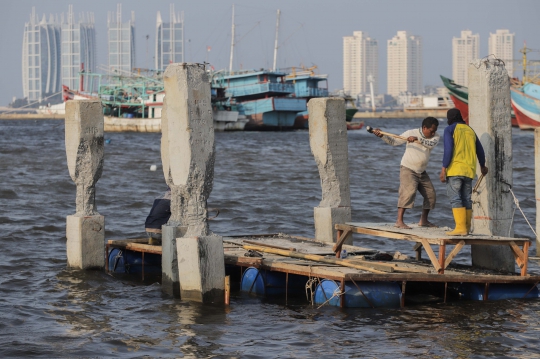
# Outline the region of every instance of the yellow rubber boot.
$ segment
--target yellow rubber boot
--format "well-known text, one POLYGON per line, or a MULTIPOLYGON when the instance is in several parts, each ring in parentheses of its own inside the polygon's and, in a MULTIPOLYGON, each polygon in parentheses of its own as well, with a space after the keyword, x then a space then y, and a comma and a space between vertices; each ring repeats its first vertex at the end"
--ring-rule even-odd
POLYGON ((471 229, 472 215, 472 209, 466 209, 466 225, 467 233, 471 233, 471 229))
POLYGON ((455 228, 454 230, 450 232, 446 232, 447 235, 454 236, 464 236, 468 235, 466 224, 466 217, 467 215, 465 206, 460 208, 452 208, 454 218, 455 222, 455 228))

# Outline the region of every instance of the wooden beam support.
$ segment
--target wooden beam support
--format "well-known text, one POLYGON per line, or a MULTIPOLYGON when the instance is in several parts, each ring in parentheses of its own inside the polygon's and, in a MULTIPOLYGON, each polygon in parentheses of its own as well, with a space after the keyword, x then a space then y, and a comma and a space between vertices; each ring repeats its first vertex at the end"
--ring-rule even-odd
POLYGON ((457 244, 456 244, 454 248, 451 252, 446 259, 444 265, 445 270, 454 258, 459 252, 463 247, 465 245, 465 241, 463 240, 462 240, 457 244))
POLYGON ((432 249, 429 243, 426 239, 422 238, 421 241, 422 244, 436 271, 439 272, 441 271, 441 267, 439 264, 438 259, 432 249))
POLYGON ((446 247, 446 243, 445 245, 444 243, 439 245, 439 264, 441 268, 439 272, 442 274, 444 274, 445 265, 446 247))
POLYGON ((422 244, 421 242, 417 242, 413 248, 413 252, 414 250, 416 253, 416 260, 419 261, 421 260, 421 254, 422 244))
POLYGON ((525 265, 524 260, 524 254, 522 250, 517 246, 515 242, 511 241, 509 245, 512 250, 517 263, 520 269, 523 269, 524 265, 525 265))
POLYGON ((521 269, 521 276, 527 276, 528 262, 528 254, 530 242, 529 243, 528 241, 523 244, 523 256, 524 254, 523 261, 524 265, 521 269))
POLYGON ((337 240, 334 246, 333 245, 333 250, 336 254, 336 258, 340 258, 341 250, 344 243, 347 238, 352 234, 351 230, 338 230, 337 233, 337 240))

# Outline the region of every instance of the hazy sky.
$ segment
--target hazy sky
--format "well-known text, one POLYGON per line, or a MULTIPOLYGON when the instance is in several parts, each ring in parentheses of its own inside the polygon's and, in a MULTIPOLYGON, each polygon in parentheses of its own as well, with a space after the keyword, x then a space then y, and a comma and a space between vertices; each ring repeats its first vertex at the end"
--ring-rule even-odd
MULTIPOLYGON (((521 56, 518 50, 526 40, 529 48, 540 49, 540 0, 353 0, 235 0, 236 34, 237 44, 234 60, 234 68, 268 68, 272 66, 276 16, 276 10, 281 9, 281 23, 279 35, 278 67, 307 66, 318 65, 318 73, 329 75, 329 90, 342 89, 342 38, 356 31, 364 31, 379 42, 379 92, 386 92, 386 42, 402 29, 423 38, 423 73, 424 85, 442 85, 438 74, 452 76, 452 37, 459 37, 462 30, 468 29, 480 35, 480 57, 487 56, 489 33, 499 29, 508 29, 516 35, 515 59, 521 56)), ((136 67, 153 67, 154 60, 156 13, 160 10, 165 22, 169 17, 169 5, 174 2, 176 12, 184 11, 186 62, 209 62, 217 69, 229 67, 232 1, 216 0, 176 1, 166 0, 124 0, 123 5, 123 20, 129 19, 133 9, 136 21, 136 67), (148 42, 145 35, 150 35, 148 42)), ((13 96, 22 97, 21 53, 24 23, 29 21, 33 5, 39 15, 67 13, 69 3, 73 5, 77 20, 79 13, 93 12, 96 20, 97 48, 97 63, 107 65, 107 13, 116 11, 117 2, 108 0, 0 0, 2 7, 0 14, 0 106, 9 103, 13 96)), ((530 53, 531 58, 540 60, 540 53, 530 53)))

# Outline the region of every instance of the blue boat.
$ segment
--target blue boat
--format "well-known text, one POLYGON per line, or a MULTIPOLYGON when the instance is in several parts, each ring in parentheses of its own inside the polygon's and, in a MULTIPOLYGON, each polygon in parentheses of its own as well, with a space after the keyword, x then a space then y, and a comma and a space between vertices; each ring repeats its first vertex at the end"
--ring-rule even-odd
MULTIPOLYGON (((286 83, 294 85, 294 93, 290 96, 300 99, 305 99, 306 102, 313 98, 322 97, 328 97, 329 95, 327 80, 327 75, 316 75, 311 71, 304 71, 298 72, 292 71, 286 78, 286 83), (319 84, 324 81, 326 84, 326 88, 322 87, 319 87, 319 84)), ((308 113, 307 108, 296 114, 294 126, 296 128, 308 128, 308 113)))
POLYGON ((297 98, 291 97, 295 90, 294 85, 285 82, 286 73, 262 70, 260 71, 244 71, 233 73, 217 72, 212 75, 212 87, 224 89, 226 100, 217 105, 228 107, 236 106, 240 114, 245 116, 248 120, 245 130, 270 130, 293 129, 294 121, 297 113, 306 110, 306 100, 297 98))
POLYGON ((518 85, 511 86, 511 102, 519 128, 523 130, 531 130, 540 127, 540 85, 532 83, 526 83, 522 86, 518 85))

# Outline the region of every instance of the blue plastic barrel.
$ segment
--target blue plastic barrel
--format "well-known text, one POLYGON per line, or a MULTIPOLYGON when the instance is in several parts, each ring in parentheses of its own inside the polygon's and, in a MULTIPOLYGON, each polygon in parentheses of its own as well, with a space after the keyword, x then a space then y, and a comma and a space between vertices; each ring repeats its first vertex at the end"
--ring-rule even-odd
MULTIPOLYGON (((402 294, 400 285, 394 282, 356 282, 361 291, 351 282, 345 282, 344 307, 351 308, 399 308, 401 303, 401 298, 402 294)), ((323 280, 317 287, 315 291, 314 301, 317 306, 322 304, 339 307, 341 299, 339 295, 340 291, 340 285, 332 280, 323 280)))
MULTIPOLYGON (((535 284, 525 284, 495 283, 489 285, 488 294, 488 300, 520 299, 525 298, 540 298, 540 292, 535 284)), ((465 300, 484 300, 485 285, 478 283, 454 283, 449 285, 449 290, 452 290, 458 293, 460 299, 465 300)))
MULTIPOLYGON (((260 296, 264 296, 285 295, 287 283, 286 273, 258 269, 253 267, 249 267, 244 272, 242 276, 240 290, 243 292, 260 296)), ((305 293, 305 285, 308 278, 304 276, 289 274, 287 293, 289 295, 296 295, 305 293)))
MULTIPOLYGON (((109 256, 108 270, 113 273, 134 274, 142 274, 142 253, 115 248, 110 251, 109 256)), ((144 260, 144 270, 145 274, 161 274, 161 255, 149 253, 145 253, 144 260)))

